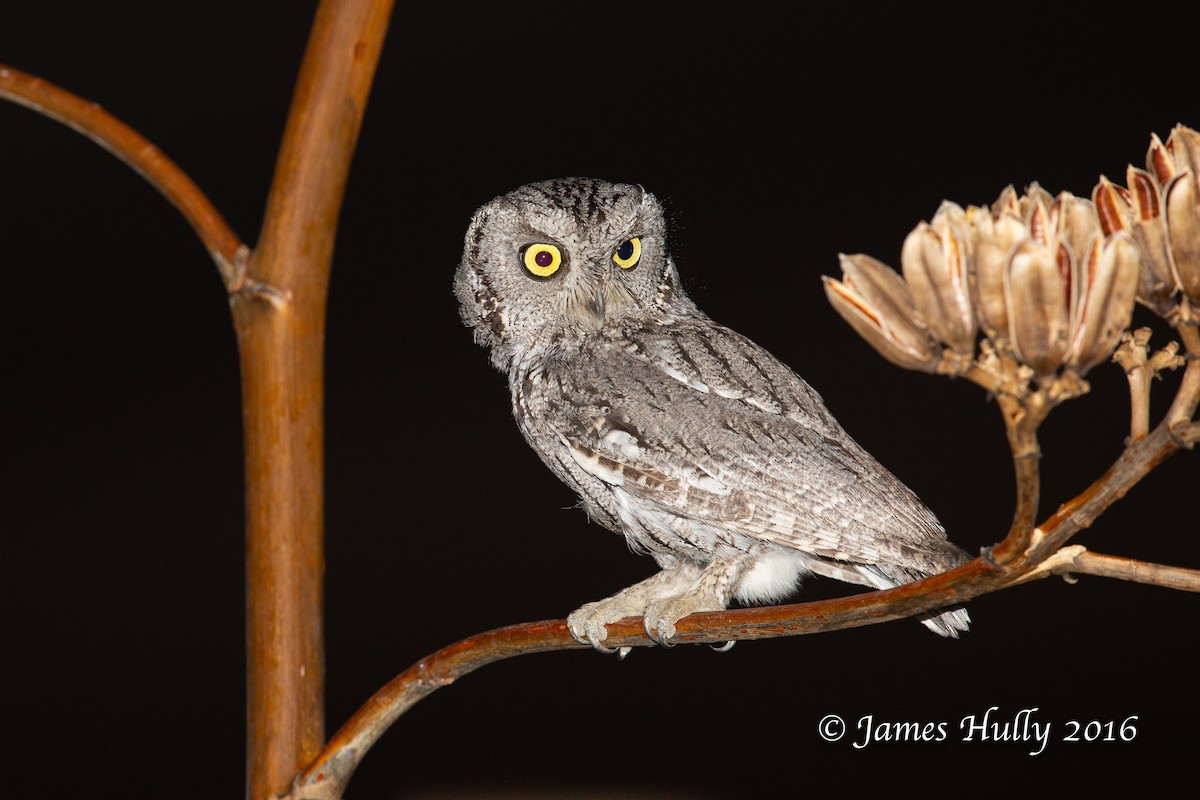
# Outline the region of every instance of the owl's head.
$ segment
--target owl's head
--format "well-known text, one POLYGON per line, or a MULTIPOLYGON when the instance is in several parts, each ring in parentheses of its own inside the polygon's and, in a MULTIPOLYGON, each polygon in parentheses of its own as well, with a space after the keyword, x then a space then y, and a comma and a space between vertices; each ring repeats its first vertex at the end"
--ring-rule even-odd
POLYGON ((533 347, 578 341, 580 337, 611 333, 652 320, 664 320, 691 305, 680 288, 678 276, 667 250, 663 210, 653 195, 638 186, 580 178, 565 178, 526 185, 481 207, 472 218, 454 285, 463 321, 474 330, 476 341, 491 348, 492 361, 502 370, 533 347))

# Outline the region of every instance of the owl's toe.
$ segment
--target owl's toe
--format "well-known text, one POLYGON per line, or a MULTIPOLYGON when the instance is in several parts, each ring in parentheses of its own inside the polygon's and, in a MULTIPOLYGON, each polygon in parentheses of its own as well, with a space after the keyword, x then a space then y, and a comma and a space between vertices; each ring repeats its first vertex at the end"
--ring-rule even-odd
POLYGON ((649 604, 643 613, 643 625, 648 636, 661 646, 671 646, 670 639, 676 634, 678 621, 694 613, 724 610, 724 605, 703 591, 694 591, 682 595, 654 601, 649 604))
POLYGON ((606 625, 630 614, 626 609, 614 607, 610 601, 600 601, 584 605, 567 617, 567 627, 572 637, 581 644, 585 644, 602 653, 608 654, 617 653, 623 658, 629 649, 624 647, 614 648, 602 644, 607 638, 606 625))

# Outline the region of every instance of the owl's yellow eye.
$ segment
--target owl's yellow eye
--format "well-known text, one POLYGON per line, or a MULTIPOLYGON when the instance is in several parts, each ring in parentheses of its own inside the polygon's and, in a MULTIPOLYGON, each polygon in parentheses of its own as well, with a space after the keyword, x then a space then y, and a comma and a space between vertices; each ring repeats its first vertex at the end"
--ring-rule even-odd
POLYGON ((613 260, 617 265, 623 269, 630 269, 637 265, 640 258, 641 250, 640 238, 634 237, 619 245, 613 256, 613 260))
POLYGON ((561 268, 562 260, 561 252, 555 245, 546 243, 538 243, 527 246, 523 252, 523 264, 532 275, 543 278, 552 276, 561 268))

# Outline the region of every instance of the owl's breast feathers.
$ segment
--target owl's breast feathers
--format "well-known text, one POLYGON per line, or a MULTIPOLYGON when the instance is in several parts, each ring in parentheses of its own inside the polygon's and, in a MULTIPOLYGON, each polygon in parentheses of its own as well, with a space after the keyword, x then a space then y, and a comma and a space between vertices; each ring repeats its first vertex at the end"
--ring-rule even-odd
POLYGON ((850 438, 825 408, 818 394, 785 365, 746 338, 701 316, 666 325, 648 324, 619 337, 590 336, 575 353, 511 373, 516 417, 529 442, 554 471, 580 493, 591 514, 649 550, 682 552, 774 546, 853 563, 885 565, 927 573, 941 572, 968 559, 965 553, 947 541, 939 522, 911 491, 850 438))

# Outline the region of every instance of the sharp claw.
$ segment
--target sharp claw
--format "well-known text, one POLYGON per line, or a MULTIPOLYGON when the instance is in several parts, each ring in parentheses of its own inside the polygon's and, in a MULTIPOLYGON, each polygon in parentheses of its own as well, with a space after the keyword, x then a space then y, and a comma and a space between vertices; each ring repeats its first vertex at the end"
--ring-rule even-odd
POLYGON ((658 645, 662 647, 667 648, 674 646, 669 640, 669 636, 665 637, 660 635, 657 629, 653 628, 648 617, 643 617, 643 627, 647 636, 658 645))
POLYGON ((575 641, 582 645, 586 645, 603 654, 617 654, 622 660, 631 648, 627 647, 609 647, 601 643, 608 637, 604 626, 594 626, 590 623, 583 625, 581 631, 577 631, 568 619, 567 629, 569 633, 575 641))
POLYGON ((596 641, 591 641, 590 644, 593 649, 603 654, 610 655, 616 653, 625 648, 616 647, 616 648, 606 646, 596 641))

